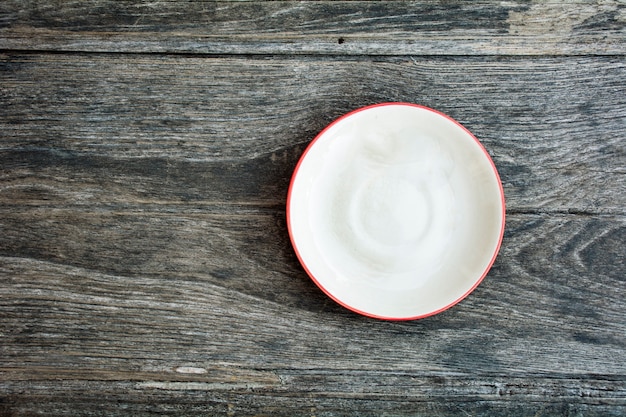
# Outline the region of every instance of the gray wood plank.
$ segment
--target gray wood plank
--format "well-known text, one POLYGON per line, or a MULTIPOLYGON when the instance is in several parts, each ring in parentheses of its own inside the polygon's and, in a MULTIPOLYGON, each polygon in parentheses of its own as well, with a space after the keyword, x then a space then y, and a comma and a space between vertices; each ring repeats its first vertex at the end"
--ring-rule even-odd
POLYGON ((626 221, 622 216, 509 215, 504 245, 494 268, 474 293, 454 308, 428 319, 402 323, 384 322, 360 317, 332 303, 304 276, 288 246, 285 227, 276 225, 277 214, 264 210, 239 216, 210 213, 195 215, 155 213, 75 213, 75 217, 33 210, 22 214, 2 213, 4 235, 0 263, 0 331, 2 335, 0 385, 11 401, 4 405, 10 410, 36 410, 44 403, 54 416, 70 409, 94 412, 100 403, 93 395, 106 393, 108 411, 143 413, 176 409, 192 413, 289 414, 290 408, 315 407, 320 415, 353 415, 360 410, 379 415, 385 411, 403 415, 417 411, 443 416, 461 409, 474 415, 576 412, 588 415, 619 415, 626 407, 625 299, 624 260, 626 221), (28 225, 22 237, 16 236, 19 223, 28 225), (140 257, 142 272, 133 269, 140 257), (33 237, 32 229, 40 230, 41 236, 33 237), (226 274, 219 263, 230 265, 226 274))
MULTIPOLYGON (((314 287, 307 285, 293 285, 302 272, 288 242, 283 209, 192 207, 163 205, 155 207, 143 206, 124 211, 90 207, 80 209, 20 208, 6 207, 2 209, 0 255, 29 258, 127 276, 167 276, 173 279, 191 279, 211 282, 216 285, 227 284, 230 288, 253 295, 262 288, 263 298, 291 306, 307 306, 314 287), (262 285, 269 280, 277 285, 262 285)), ((618 256, 624 237, 620 235, 623 217, 601 219, 573 216, 539 217, 507 224, 507 230, 523 227, 528 229, 528 241, 505 243, 501 257, 509 262, 506 267, 513 268, 512 258, 518 257, 522 265, 506 271, 506 275, 537 274, 565 280, 572 276, 589 275, 591 280, 600 275, 619 280, 623 278, 624 262, 618 256), (550 262, 559 256, 573 256, 568 265, 551 266, 550 262), (527 254, 521 246, 541 245, 537 253, 527 254), (507 253, 509 245, 515 249, 507 253), (597 249, 589 244, 603 246, 597 249)), ((523 295, 531 298, 535 288, 531 287, 523 295)), ((590 282, 583 280, 582 290, 589 289, 590 282)), ((563 298, 564 309, 571 298, 563 298)), ((545 284, 553 286, 558 283, 551 281, 545 284)))
POLYGON ((9 415, 30 415, 38 413, 44 407, 49 416, 66 415, 177 415, 204 416, 208 415, 233 416, 378 416, 382 415, 401 416, 482 416, 505 415, 513 417, 524 416, 554 416, 573 415, 622 417, 624 406, 601 395, 606 391, 613 391, 618 384, 610 381, 590 381, 580 385, 551 379, 503 381, 495 378, 485 385, 479 394, 470 394, 455 388, 454 384, 480 385, 464 378, 422 377, 408 374, 366 377, 352 373, 345 373, 345 379, 363 383, 366 388, 356 392, 348 382, 344 391, 335 392, 333 388, 311 392, 300 391, 289 382, 281 389, 270 390, 266 388, 250 387, 249 389, 209 391, 209 384, 195 383, 166 384, 133 382, 120 382, 102 383, 86 381, 65 384, 67 391, 64 396, 55 395, 58 383, 47 381, 18 385, 11 393, 21 390, 21 394, 2 405, 9 415), (454 396, 435 396, 429 389, 409 391, 409 395, 387 395, 377 393, 387 385, 392 390, 406 389, 408 385, 437 385, 454 392, 454 396), (536 387, 546 396, 516 394, 537 382, 542 387, 536 387), (295 389, 291 395, 288 389, 295 389))
POLYGON ((291 251, 284 224, 276 224, 282 212, 224 216, 215 214, 195 215, 154 213, 48 213, 35 210, 21 214, 3 212, 2 265, 3 362, 5 366, 31 365, 52 366, 42 350, 60 353, 53 362, 60 366, 91 366, 88 358, 109 353, 139 360, 194 360, 199 352, 217 363, 241 363, 256 369, 297 368, 307 369, 443 370, 482 374, 626 375, 624 297, 623 255, 626 224, 624 217, 592 218, 569 216, 510 215, 501 255, 486 280, 468 299, 441 315, 411 323, 389 323, 359 317, 331 302, 305 275, 291 251), (358 364, 349 359, 358 353, 358 364), (159 319, 146 322, 151 315, 159 319), (190 352, 180 351, 183 344, 190 352))
POLYGON ((10 0, 0 3, 0 49, 72 51, 243 54, 440 55, 592 55, 625 54, 626 16, 623 2, 617 1, 571 1, 567 2, 487 1, 460 3, 424 1, 400 2, 329 1, 313 2, 197 2, 175 1, 143 2, 105 0, 79 2, 10 0))
POLYGON ((0 173, 2 177, 0 204, 41 206, 193 203, 202 206, 213 203, 283 206, 289 178, 302 150, 325 125, 343 113, 368 104, 389 101, 407 101, 427 105, 451 115, 473 131, 491 153, 503 180, 510 212, 565 212, 623 214, 626 203, 624 134, 626 130, 626 63, 622 57, 586 58, 392 58, 358 59, 298 58, 266 59, 87 55, 2 55, 0 63, 0 173))
POLYGON ((626 415, 626 260, 623 255, 626 244, 626 85, 626 6, 620 1, 569 2, 481 1, 464 4, 424 1, 394 2, 140 2, 101 0, 83 2, 7 0, 0 3, 0 415, 200 415, 345 416, 418 415, 527 416, 556 415, 619 416, 626 415), (287 237, 284 208, 287 186, 294 166, 308 142, 332 119, 357 107, 384 101, 412 101, 449 113, 475 133, 487 147, 502 176, 507 198, 507 228, 501 252, 487 278, 467 299, 444 313, 416 322, 383 322, 355 315, 331 301, 310 280, 299 265, 287 237))

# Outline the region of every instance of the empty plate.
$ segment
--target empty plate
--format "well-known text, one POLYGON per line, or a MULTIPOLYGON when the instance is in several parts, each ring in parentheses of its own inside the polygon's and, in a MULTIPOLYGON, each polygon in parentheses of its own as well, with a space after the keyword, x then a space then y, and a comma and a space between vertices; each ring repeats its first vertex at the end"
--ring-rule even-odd
POLYGON ((482 280, 495 260, 504 232, 505 205, 502 186, 493 162, 479 141, 466 129, 448 116, 429 108, 407 103, 385 103, 358 109, 334 121, 311 142, 296 167, 289 189, 287 204, 287 223, 293 247, 306 272, 325 293, 340 304, 360 314, 381 319, 402 320, 422 318, 443 311, 466 297, 482 280))

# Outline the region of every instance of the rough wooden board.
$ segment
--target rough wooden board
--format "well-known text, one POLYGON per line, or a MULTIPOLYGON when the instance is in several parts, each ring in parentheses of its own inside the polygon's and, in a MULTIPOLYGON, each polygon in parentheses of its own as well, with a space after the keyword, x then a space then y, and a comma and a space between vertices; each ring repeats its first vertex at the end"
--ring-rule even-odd
POLYGON ((570 2, 484 1, 464 3, 420 1, 414 2, 371 2, 355 1, 289 2, 180 2, 176 1, 138 2, 108 0, 85 2, 9 0, 0 3, 0 49, 65 51, 189 53, 230 54, 276 54, 463 55, 571 55, 575 54, 590 55, 624 54, 626 34, 626 9, 621 1, 570 2))
POLYGON ((6 225, 0 261, 0 332, 2 336, 0 377, 5 409, 18 415, 45 407, 52 416, 66 412, 151 413, 223 413, 282 415, 301 414, 304 408, 317 416, 421 412, 431 415, 505 413, 509 415, 580 413, 587 415, 620 415, 626 408, 625 305, 624 256, 625 218, 541 215, 510 215, 502 251, 487 279, 462 303, 439 315, 415 322, 384 322, 357 316, 329 301, 300 270, 286 240, 284 226, 275 227, 276 215, 263 208, 255 215, 127 213, 77 213, 63 226, 37 210, 17 215, 3 213, 1 217, 44 231, 38 222, 48 224, 46 235, 16 237, 6 225), (122 237, 92 231, 86 221, 99 217, 113 219, 107 230, 127 230, 129 224, 150 224, 122 237), (206 235, 222 237, 224 249, 203 253, 202 241, 206 235), (160 261, 133 271, 131 255, 160 261), (216 274, 206 262, 230 264, 230 275, 216 274), (201 224, 213 224, 219 233, 206 233, 201 224), (271 264, 259 248, 274 252, 271 264), (74 241, 83 251, 64 249, 74 241), (100 254, 99 258, 84 257, 88 251, 100 254), (158 236, 158 230, 168 230, 168 236, 158 236), (32 246, 47 249, 33 254, 32 246))
POLYGON ((34 55, 3 55, 0 67, 0 172, 3 181, 0 191, 1 204, 46 205, 50 204, 85 205, 206 203, 250 204, 276 206, 284 204, 287 185, 296 162, 306 145, 324 126, 343 113, 368 104, 387 101, 406 101, 424 104, 450 114, 474 132, 492 155, 503 181, 510 212, 571 212, 623 214, 626 206, 626 155, 623 143, 626 130, 626 63, 622 57, 590 58, 390 58, 339 59, 302 57, 273 59, 87 55, 34 55))
POLYGON ((610 381, 590 380, 582 384, 550 379, 503 381, 495 377, 484 385, 472 382, 470 378, 423 377, 407 374, 365 377, 361 374, 346 373, 342 381, 348 389, 336 391, 334 386, 314 392, 301 392, 290 376, 286 376, 284 386, 272 390, 254 387, 236 390, 211 390, 199 384, 161 384, 130 382, 112 382, 106 383, 86 381, 65 384, 66 390, 63 396, 53 395, 57 390, 57 383, 49 381, 16 384, 8 392, 15 395, 2 404, 9 415, 32 415, 45 407, 46 415, 157 415, 297 416, 400 416, 407 415, 448 416, 452 415, 467 416, 553 416, 572 415, 621 417, 625 409, 624 405, 606 398, 605 393, 620 389, 619 384, 610 381), (417 387, 406 395, 388 395, 375 393, 382 387, 396 392, 409 386, 417 387), (456 394, 440 396, 429 387, 436 387, 456 394), (476 394, 454 387, 463 384, 481 393, 476 394), (529 386, 536 387, 540 395, 523 393, 529 386), (364 389, 355 392, 353 386, 363 382, 364 389))
POLYGON ((0 5, 0 112, 0 415, 264 415, 351 416, 412 415, 533 416, 550 415, 621 416, 626 414, 625 288, 626 205, 625 10, 624 2, 475 2, 465 5, 428 2, 84 2, 8 0, 0 5), (509 205, 506 236, 496 264, 479 288, 453 309, 424 320, 405 323, 380 322, 352 314, 321 294, 300 268, 288 242, 284 218, 285 190, 295 162, 310 139, 332 119, 356 107, 382 101, 413 101, 450 113, 477 134, 494 158, 502 176, 509 205))
POLYGON ((287 240, 284 225, 276 225, 276 214, 186 216, 182 214, 137 213, 129 215, 94 213, 48 214, 34 210, 20 214, 3 213, 1 302, 4 366, 116 367, 117 360, 138 366, 144 361, 174 361, 170 366, 191 366, 201 360, 210 364, 235 364, 254 369, 358 369, 378 371, 465 372, 478 378, 482 375, 626 375, 624 299, 623 252, 626 224, 623 218, 591 219, 579 216, 510 215, 503 250, 486 280, 469 298, 445 313, 418 322, 392 323, 359 317, 333 303, 315 287, 299 267, 287 240))

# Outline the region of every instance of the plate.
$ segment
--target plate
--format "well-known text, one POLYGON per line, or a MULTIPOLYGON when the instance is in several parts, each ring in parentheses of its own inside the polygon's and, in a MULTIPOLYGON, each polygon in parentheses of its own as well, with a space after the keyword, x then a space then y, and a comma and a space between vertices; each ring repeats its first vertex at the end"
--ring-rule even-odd
POLYGON ((443 311, 462 300, 478 286, 494 262, 502 241, 505 217, 504 193, 496 167, 485 149, 472 133, 447 115, 423 106, 407 103, 383 103, 358 109, 339 118, 323 130, 305 150, 294 171, 287 198, 287 222, 290 238, 297 256, 308 275, 329 297, 350 310, 374 318, 393 320, 408 320, 426 317, 443 311))

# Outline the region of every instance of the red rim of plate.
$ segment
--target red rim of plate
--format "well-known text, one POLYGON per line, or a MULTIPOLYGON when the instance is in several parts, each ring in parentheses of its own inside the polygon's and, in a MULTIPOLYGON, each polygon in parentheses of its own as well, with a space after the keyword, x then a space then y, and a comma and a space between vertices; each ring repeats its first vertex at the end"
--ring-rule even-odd
POLYGON ((367 317, 384 320, 397 321, 404 321, 422 319, 442 312, 452 307, 467 297, 483 280, 493 265, 502 244, 505 226, 505 199, 502 183, 494 162, 482 144, 470 131, 457 121, 444 113, 422 105, 403 102, 387 102, 367 106, 354 110, 341 116, 332 122, 321 131, 309 144, 298 161, 291 179, 288 191, 286 208, 287 226, 291 244, 300 263, 307 274, 324 293, 338 304, 354 312, 367 317), (377 315, 360 310, 340 300, 325 288, 310 271, 300 254, 293 235, 291 223, 291 199, 293 186, 301 165, 309 152, 316 143, 332 126, 357 113, 370 109, 389 105, 415 107, 432 112, 447 119, 463 129, 477 144, 484 154, 491 166, 499 187, 502 210, 502 219, 498 241, 493 254, 485 270, 471 288, 456 300, 441 308, 431 312, 415 316, 403 317, 389 317, 377 315))

